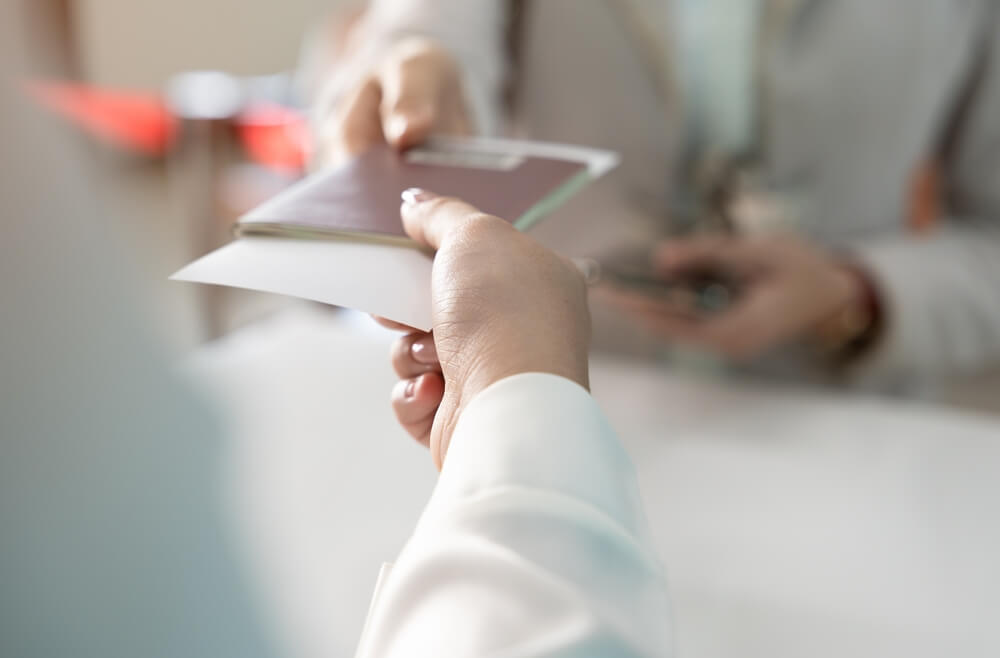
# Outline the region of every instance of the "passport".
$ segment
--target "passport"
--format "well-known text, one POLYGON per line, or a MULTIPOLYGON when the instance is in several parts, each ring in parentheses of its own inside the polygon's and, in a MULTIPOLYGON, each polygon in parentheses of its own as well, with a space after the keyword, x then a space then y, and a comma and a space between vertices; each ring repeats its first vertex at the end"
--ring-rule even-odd
POLYGON ((390 319, 425 331, 432 327, 431 288, 432 256, 404 235, 400 217, 401 191, 416 186, 438 194, 459 197, 483 211, 504 218, 523 231, 582 188, 618 165, 617 153, 578 146, 516 140, 473 138, 434 138, 422 147, 402 154, 378 147, 337 169, 315 173, 239 219, 236 240, 194 261, 172 276, 173 280, 242 288, 292 296, 354 309, 390 319))
POLYGON ((426 189, 442 196, 458 197, 482 211, 512 222, 516 228, 524 231, 589 182, 592 178, 588 161, 552 157, 555 153, 537 155, 510 145, 519 143, 500 140, 449 139, 437 138, 423 147, 400 153, 386 145, 375 147, 340 167, 316 174, 295 185, 241 218, 236 227, 237 236, 263 235, 307 239, 348 239, 413 244, 404 232, 399 212, 401 192, 410 188, 426 189))

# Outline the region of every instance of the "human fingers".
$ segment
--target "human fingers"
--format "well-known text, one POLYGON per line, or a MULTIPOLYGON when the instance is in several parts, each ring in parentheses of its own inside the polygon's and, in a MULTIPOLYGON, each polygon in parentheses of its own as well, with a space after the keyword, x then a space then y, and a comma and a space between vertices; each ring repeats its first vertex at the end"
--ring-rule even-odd
POLYGON ((433 334, 418 332, 398 338, 394 343, 391 350, 391 361, 396 374, 400 377, 405 379, 412 378, 424 373, 434 371, 441 372, 441 365, 438 359, 433 334))
POLYGON ((479 224, 514 230, 509 223, 501 219, 484 214, 471 205, 457 199, 439 196, 430 191, 412 188, 403 192, 401 214, 404 228, 409 236, 420 244, 437 249, 451 236, 468 229, 474 224, 479 224))
POLYGON ((369 77, 347 96, 334 114, 327 121, 319 139, 319 151, 316 156, 317 161, 324 165, 335 166, 385 141, 379 111, 382 95, 380 83, 376 77, 369 77))
POLYGON ((378 324, 386 329, 408 333, 418 332, 419 330, 411 326, 376 315, 369 316, 378 324))
POLYGON ((699 300, 697 291, 685 286, 664 286, 662 291, 637 290, 609 283, 597 286, 591 290, 595 299, 616 308, 625 313, 632 315, 651 315, 667 314, 685 317, 694 320, 704 317, 705 313, 699 310, 699 300))
POLYGON ((639 326, 658 338, 669 341, 692 341, 702 323, 702 316, 693 311, 691 302, 679 303, 668 298, 661 298, 624 290, 617 290, 603 287, 595 290, 595 297, 605 303, 610 305, 629 317, 639 326))
POLYGON ((435 415, 444 395, 444 379, 440 373, 430 372, 415 378, 401 380, 394 388, 392 394, 392 406, 398 422, 412 437, 425 446, 429 446, 435 415))
POLYGON ((781 289, 774 286, 758 286, 749 290, 732 308, 707 320, 692 339, 696 342, 738 361, 746 361, 758 356, 791 336, 791 332, 786 320, 787 316, 783 309, 785 305, 781 289))
POLYGON ((458 77, 456 65, 447 53, 427 40, 415 38, 400 43, 382 67, 380 77, 383 93, 379 112, 387 142, 400 149, 405 149, 424 141, 446 113, 451 121, 452 109, 440 107, 449 85, 457 85, 458 77))
POLYGON ((726 235, 706 235, 669 240, 662 243, 653 251, 653 266, 661 273, 667 275, 699 270, 718 270, 739 275, 750 275, 764 267, 768 264, 767 250, 755 241, 726 235))
POLYGON ((784 337, 780 298, 771 287, 763 287, 759 290, 751 289, 744 298, 730 309, 710 315, 685 312, 685 308, 669 301, 635 293, 621 292, 601 297, 632 317, 645 331, 663 340, 688 344, 726 355, 736 360, 744 360, 754 357, 784 337))

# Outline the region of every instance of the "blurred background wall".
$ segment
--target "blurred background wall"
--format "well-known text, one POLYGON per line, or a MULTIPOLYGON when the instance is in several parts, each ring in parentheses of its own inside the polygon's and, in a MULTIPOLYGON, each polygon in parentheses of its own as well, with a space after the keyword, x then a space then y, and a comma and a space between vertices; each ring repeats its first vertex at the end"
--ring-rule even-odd
MULTIPOLYGON (((306 35, 321 32, 336 11, 359 3, 354 0, 46 0, 24 0, 42 16, 69 16, 66 38, 73 42, 73 69, 85 82, 117 89, 159 92, 173 74, 195 70, 219 70, 238 75, 263 75, 296 70, 306 35)), ((179 284, 166 281, 168 274, 228 238, 232 213, 220 212, 219 199, 227 196, 227 190, 260 187, 267 190, 270 183, 251 170, 250 184, 238 158, 224 158, 203 172, 204 157, 181 150, 163 158, 135 157, 118 148, 99 147, 90 151, 116 233, 140 255, 134 259, 148 274, 155 296, 149 300, 155 323, 167 341, 184 350, 274 310, 290 300, 264 294, 179 284), (204 227, 218 214, 213 236, 206 241, 204 227)), ((48 67, 42 74, 63 77, 58 68, 48 67)), ((214 149, 211 144, 203 143, 201 151, 214 149)))
POLYGON ((305 29, 318 24, 331 10, 353 3, 346 0, 77 0, 77 21, 85 74, 93 82, 134 87, 158 87, 174 72, 193 69, 218 69, 241 74, 265 74, 290 68, 296 61, 305 29))
MULTIPOLYGON (((161 90, 172 75, 184 71, 214 69, 241 75, 259 75, 293 70, 298 63, 305 35, 329 27, 329 16, 339 10, 365 3, 357 0, 23 0, 33 8, 71 16, 65 37, 75 43, 78 56, 74 69, 88 82, 118 88, 161 90)), ((140 245, 136 261, 147 269, 158 296, 150 304, 165 338, 183 350, 254 320, 292 301, 258 293, 167 283, 166 276, 228 237, 228 227, 236 212, 217 212, 220 198, 234 197, 233 190, 271 193, 274 183, 258 172, 241 168, 238 162, 222 162, 212 178, 202 177, 183 155, 157 159, 134 158, 115 149, 93 149, 95 170, 106 176, 109 216, 119 223, 120 233, 140 245), (217 215, 216 238, 206 240, 202 228, 217 215)), ((1000 373, 957 384, 946 400, 981 409, 1000 410, 1000 373)), ((250 204, 245 200, 229 206, 247 208, 250 204)))

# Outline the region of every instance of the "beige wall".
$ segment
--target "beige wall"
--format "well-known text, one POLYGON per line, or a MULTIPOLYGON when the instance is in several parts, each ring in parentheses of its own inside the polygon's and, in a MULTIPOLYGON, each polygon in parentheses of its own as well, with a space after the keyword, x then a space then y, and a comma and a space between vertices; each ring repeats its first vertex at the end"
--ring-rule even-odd
POLYGON ((296 60, 303 33, 332 9, 347 4, 349 0, 76 0, 79 7, 79 28, 87 73, 90 78, 98 83, 140 87, 156 87, 176 71, 195 69, 220 69, 236 73, 254 74, 275 72, 291 67, 296 60))

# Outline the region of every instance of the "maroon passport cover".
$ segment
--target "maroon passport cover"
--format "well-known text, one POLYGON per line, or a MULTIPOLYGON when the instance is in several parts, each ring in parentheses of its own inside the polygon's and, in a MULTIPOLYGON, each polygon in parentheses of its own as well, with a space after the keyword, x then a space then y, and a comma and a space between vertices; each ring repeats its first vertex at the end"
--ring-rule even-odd
POLYGON ((586 166, 580 162, 534 157, 518 157, 511 168, 460 166, 448 162, 455 154, 445 154, 445 163, 424 161, 399 153, 387 146, 379 146, 341 167, 317 174, 295 185, 240 219, 237 228, 239 234, 266 234, 296 237, 317 237, 338 236, 408 242, 399 217, 400 193, 409 188, 422 188, 444 196, 459 197, 486 213, 503 218, 514 223, 559 189, 585 174, 586 166))

